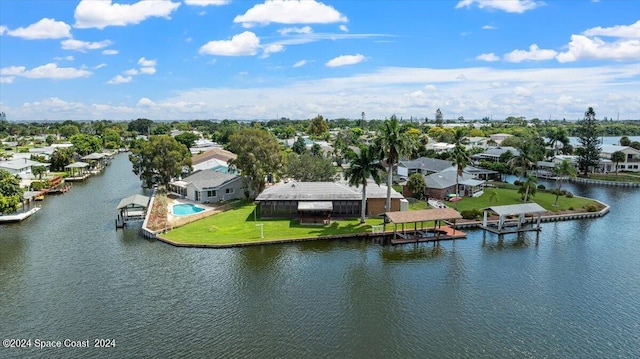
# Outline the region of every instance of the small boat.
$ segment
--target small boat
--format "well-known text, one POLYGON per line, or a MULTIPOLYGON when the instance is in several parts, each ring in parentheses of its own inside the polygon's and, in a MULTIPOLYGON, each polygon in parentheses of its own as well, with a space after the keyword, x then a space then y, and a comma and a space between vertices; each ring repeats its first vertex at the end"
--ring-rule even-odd
POLYGON ((35 197, 36 202, 37 201, 43 201, 45 196, 43 195, 45 194, 42 194, 35 197))

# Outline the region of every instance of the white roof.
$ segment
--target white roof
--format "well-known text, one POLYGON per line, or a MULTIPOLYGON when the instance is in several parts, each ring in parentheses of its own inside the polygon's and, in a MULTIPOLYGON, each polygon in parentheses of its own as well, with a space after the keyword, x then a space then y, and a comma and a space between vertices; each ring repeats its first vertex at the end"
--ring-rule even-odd
POLYGON ((493 211, 501 216, 512 215, 516 215, 532 213, 539 213, 546 212, 546 209, 545 209, 536 203, 525 203, 521 204, 498 206, 493 206, 486 208, 493 211))

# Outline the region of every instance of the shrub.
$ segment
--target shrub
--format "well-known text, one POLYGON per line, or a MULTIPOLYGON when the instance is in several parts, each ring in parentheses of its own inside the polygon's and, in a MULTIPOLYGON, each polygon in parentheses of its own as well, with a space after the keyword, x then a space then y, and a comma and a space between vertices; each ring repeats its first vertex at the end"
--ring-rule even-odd
POLYGON ((588 212, 597 212, 598 210, 597 206, 593 204, 589 204, 584 207, 588 212))
POLYGON ((565 196, 568 198, 572 198, 574 197, 572 193, 568 191, 565 191, 565 196))
POLYGON ((546 188, 546 186, 542 184, 540 184, 537 186, 538 190, 544 191, 546 188))
POLYGON ((482 216, 483 212, 482 210, 478 209, 473 209, 469 210, 463 210, 461 213, 461 214, 464 219, 478 219, 482 216))
POLYGON ((513 184, 516 186, 518 186, 522 185, 522 182, 519 180, 515 180, 513 184))
POLYGON ((572 207, 571 205, 568 209, 573 211, 574 209, 573 205, 572 207))

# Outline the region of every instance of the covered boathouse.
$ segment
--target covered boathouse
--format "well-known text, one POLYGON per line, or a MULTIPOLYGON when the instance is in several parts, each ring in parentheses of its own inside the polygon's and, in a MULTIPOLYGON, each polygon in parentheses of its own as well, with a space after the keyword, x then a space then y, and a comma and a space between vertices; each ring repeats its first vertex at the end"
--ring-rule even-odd
POLYGON ((443 226, 443 221, 455 221, 462 218, 461 214, 452 208, 447 207, 412 211, 398 212, 386 212, 385 216, 394 226, 391 244, 398 244, 457 239, 466 238, 466 233, 456 229, 445 222, 443 226), (426 226, 427 222, 433 222, 433 227, 426 226), (400 231, 397 225, 401 225, 400 231))
POLYGON ((523 204, 497 206, 492 206, 484 209, 483 221, 480 227, 485 230, 496 234, 515 233, 530 231, 541 231, 541 215, 547 210, 536 203, 525 203, 523 204), (497 223, 489 223, 488 217, 490 212, 496 213, 499 217, 497 223), (527 225, 527 215, 530 215, 531 219, 527 225), (533 219, 535 215, 536 220, 533 219))
POLYGON ((150 200, 150 197, 142 195, 136 194, 123 199, 119 203, 117 207, 119 214, 116 220, 116 228, 124 228, 128 222, 135 221, 140 221, 144 220, 150 200))

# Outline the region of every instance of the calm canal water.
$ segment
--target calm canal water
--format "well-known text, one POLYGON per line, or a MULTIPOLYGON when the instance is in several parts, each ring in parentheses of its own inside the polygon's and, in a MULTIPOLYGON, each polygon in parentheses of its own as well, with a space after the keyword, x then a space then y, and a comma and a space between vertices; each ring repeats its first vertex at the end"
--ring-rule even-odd
POLYGON ((496 236, 473 230, 465 241, 446 242, 434 249, 431 245, 384 247, 364 241, 334 241, 220 250, 177 248, 138 237, 136 229, 114 231, 118 200, 142 191, 125 154, 118 156, 104 174, 77 185, 65 195, 47 197, 42 210, 23 223, 0 226, 0 338, 59 340, 115 339, 117 347, 97 349, 21 349, 0 347, 0 358, 42 357, 219 357, 230 358, 355 357, 424 358, 428 357, 511 358, 635 358, 640 357, 640 221, 640 189, 566 186, 578 194, 594 197, 612 205, 611 213, 602 219, 544 224, 537 245, 535 233, 498 241, 496 236))

